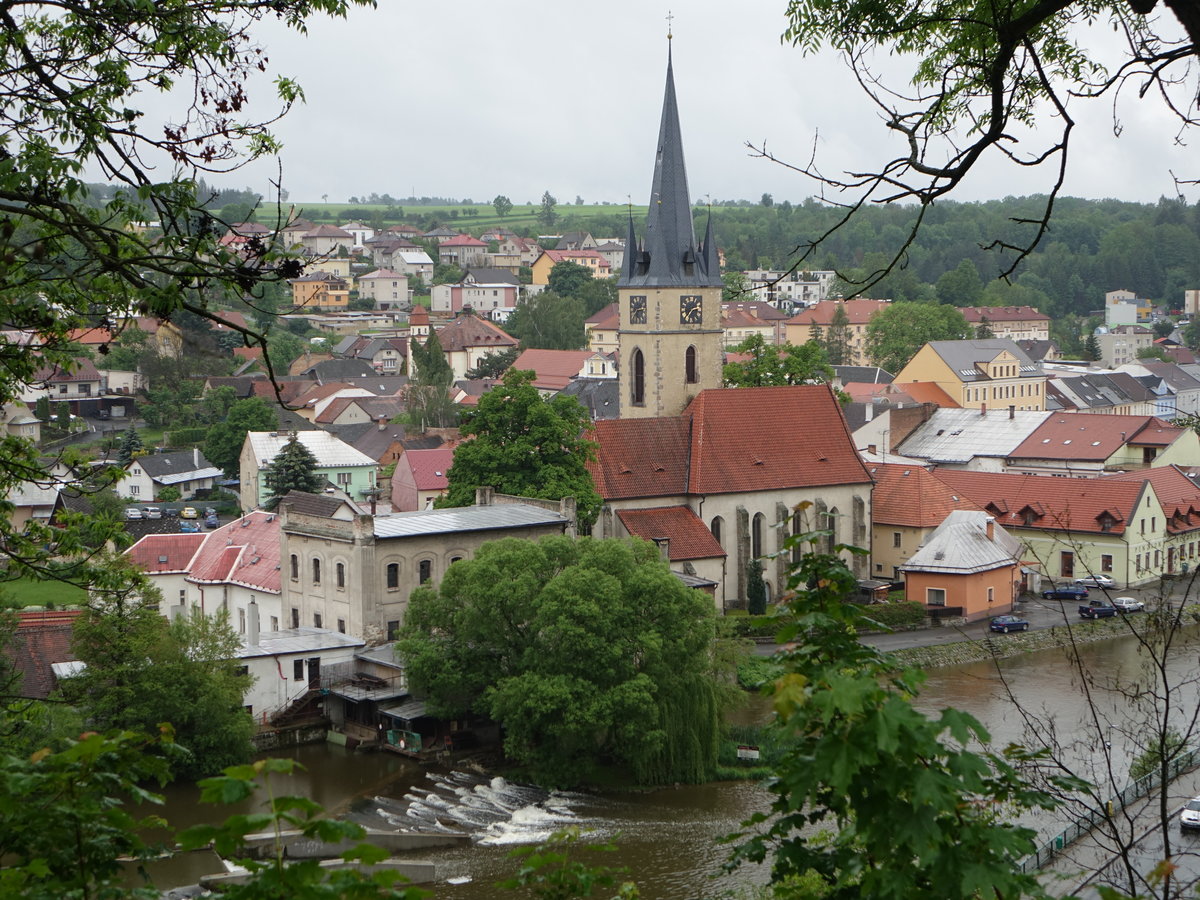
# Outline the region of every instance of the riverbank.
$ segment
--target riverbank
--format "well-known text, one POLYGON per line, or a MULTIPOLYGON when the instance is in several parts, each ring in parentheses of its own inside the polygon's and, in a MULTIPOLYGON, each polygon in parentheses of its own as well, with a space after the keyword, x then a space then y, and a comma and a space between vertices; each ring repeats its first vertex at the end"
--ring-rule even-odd
POLYGON ((907 665, 927 669, 982 662, 1010 657, 1041 650, 1067 648, 1121 637, 1130 634, 1130 624, 1122 617, 1073 622, 1049 628, 1005 634, 990 633, 981 639, 964 634, 961 641, 912 647, 887 652, 887 655, 907 665))

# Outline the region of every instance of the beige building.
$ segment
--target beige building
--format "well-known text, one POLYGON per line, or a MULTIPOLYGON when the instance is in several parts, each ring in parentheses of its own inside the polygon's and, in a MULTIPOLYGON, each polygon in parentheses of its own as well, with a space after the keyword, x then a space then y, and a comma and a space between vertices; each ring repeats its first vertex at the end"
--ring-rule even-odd
POLYGON ((366 515, 348 503, 326 496, 294 492, 281 503, 281 585, 285 627, 331 627, 329 623, 344 623, 346 632, 374 642, 394 638, 404 620, 409 598, 417 586, 436 586, 455 561, 471 558, 484 542, 512 537, 534 541, 544 536, 574 532, 574 512, 571 500, 540 506, 514 498, 496 498, 487 490, 480 490, 481 505, 462 508, 425 510, 374 516, 366 515))
POLYGON ((808 342, 818 333, 827 338, 829 329, 839 308, 844 310, 848 319, 847 329, 850 357, 842 362, 847 365, 869 365, 869 360, 866 349, 866 329, 872 317, 890 302, 886 300, 856 299, 852 300, 825 300, 787 320, 785 336, 788 343, 798 346, 808 342))
POLYGON ((1031 307, 1025 306, 1002 306, 998 307, 964 307, 959 309, 973 330, 977 331, 985 326, 995 338, 1007 338, 1014 341, 1027 340, 1049 340, 1050 317, 1031 307))
POLYGON ((1099 364, 1110 369, 1138 361, 1138 352, 1154 345, 1154 333, 1144 326, 1135 324, 1116 325, 1105 332, 1094 335, 1100 350, 1099 364))
POLYGON ((1013 407, 1018 410, 1044 410, 1046 376, 1040 363, 1033 361, 1011 340, 995 338, 982 340, 938 341, 927 343, 896 376, 893 383, 898 386, 909 383, 934 383, 963 408, 978 409, 985 407, 992 409, 1013 407))

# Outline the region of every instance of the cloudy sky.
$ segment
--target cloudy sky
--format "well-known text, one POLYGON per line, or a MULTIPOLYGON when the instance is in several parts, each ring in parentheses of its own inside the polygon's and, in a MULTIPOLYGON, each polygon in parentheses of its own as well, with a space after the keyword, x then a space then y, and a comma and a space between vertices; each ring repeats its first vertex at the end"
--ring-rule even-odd
MULTIPOLYGON (((503 193, 517 203, 537 201, 546 189, 563 202, 647 202, 666 65, 667 8, 637 0, 582 4, 534 0, 515 2, 404 3, 382 0, 378 9, 354 9, 346 20, 315 20, 306 37, 270 25, 259 30, 273 70, 299 79, 308 99, 275 128, 285 147, 280 161, 291 201, 341 201, 368 194, 469 197, 481 203, 503 193)), ((846 67, 832 54, 808 57, 780 42, 786 4, 783 0, 745 0, 738 4, 676 0, 672 24, 675 73, 692 199, 757 199, 764 193, 797 202, 817 192, 811 181, 749 153, 746 142, 763 143, 780 157, 802 162, 812 153, 827 172, 877 165, 888 149, 886 133, 846 67)), ((1079 119, 1067 195, 1147 201, 1175 193, 1170 174, 1200 176, 1200 157, 1172 143, 1177 130, 1157 103, 1128 101, 1119 106, 1124 135, 1112 137, 1112 105, 1103 100, 1072 109, 1079 119)), ((1053 173, 998 163, 984 167, 955 196, 964 201, 1043 192, 1053 173)), ((220 183, 263 191, 277 172, 275 162, 241 170, 220 183)), ((881 62, 897 74, 906 71, 897 59, 881 62)), ((260 84, 257 96, 265 99, 271 88, 260 84)))

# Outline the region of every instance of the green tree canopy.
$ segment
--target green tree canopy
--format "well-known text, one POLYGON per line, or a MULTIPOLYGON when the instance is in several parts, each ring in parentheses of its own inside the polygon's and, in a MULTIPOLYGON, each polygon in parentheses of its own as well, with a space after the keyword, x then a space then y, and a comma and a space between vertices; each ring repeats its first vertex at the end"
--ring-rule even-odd
POLYGON ((756 387, 826 383, 833 382, 834 374, 823 348, 811 340, 800 346, 768 344, 760 334, 753 334, 734 348, 733 352, 751 356, 746 360, 727 363, 724 367, 724 380, 727 387, 756 387))
POLYGON ((503 218, 509 214, 514 206, 512 202, 506 195, 497 195, 492 202, 493 207, 498 217, 503 218))
POLYGON ((593 278, 592 270, 588 267, 568 260, 564 260, 555 264, 550 271, 547 289, 563 297, 578 297, 580 292, 593 278))
POLYGON ((239 477, 240 467, 240 456, 248 431, 272 431, 278 429, 278 416, 271 404, 261 398, 251 397, 238 400, 230 407, 224 420, 210 426, 205 439, 204 454, 209 461, 223 470, 229 478, 239 477))
POLYGON ((852 361, 852 357, 850 320, 844 303, 837 303, 829 324, 821 340, 820 346, 824 349, 827 359, 831 365, 843 365, 848 364, 852 361))
POLYGON ((936 292, 939 302, 955 306, 965 307, 978 305, 984 289, 984 285, 974 262, 968 259, 962 261, 956 268, 942 275, 936 282, 936 292))
POLYGON ((407 391, 407 419, 419 428, 452 426, 458 420, 458 410, 451 397, 449 390, 454 381, 453 369, 446 357, 436 331, 432 330, 423 345, 415 337, 411 338, 409 357, 410 381, 407 391))
POLYGON ((423 588, 413 593, 398 649, 411 683, 445 716, 470 710, 490 716, 505 728, 505 753, 544 784, 567 786, 583 783, 603 764, 613 764, 631 772, 640 784, 702 781, 711 776, 716 762, 719 705, 717 682, 712 669, 715 616, 711 597, 683 586, 650 543, 552 537, 533 542, 511 538, 483 545, 474 559, 453 565, 437 589, 423 588))
POLYGON ((477 365, 465 373, 468 379, 493 379, 500 378, 503 374, 512 364, 520 354, 520 347, 514 347, 506 350, 489 353, 480 360, 477 365))
POLYGON ((92 603, 75 627, 73 650, 86 667, 62 684, 64 697, 80 709, 90 726, 99 730, 117 729, 157 735, 160 723, 171 723, 177 740, 190 754, 174 761, 174 774, 195 779, 250 758, 253 722, 243 709, 243 696, 248 684, 236 656, 241 643, 224 616, 211 617, 198 610, 181 615, 169 626, 159 611, 159 593, 135 575, 130 589, 107 592, 92 603))
POLYGON ((871 318, 866 330, 866 348, 872 363, 894 374, 899 372, 926 342, 938 340, 959 340, 967 338, 972 332, 962 313, 954 307, 938 304, 897 302, 884 307, 871 318))
POLYGON ((575 397, 559 395, 546 401, 533 385, 534 372, 508 369, 501 383, 481 397, 475 410, 467 413, 460 430, 467 439, 456 447, 448 478, 448 494, 438 502, 442 506, 466 506, 474 504, 476 487, 490 487, 501 493, 547 499, 575 498, 580 522, 590 526, 598 514, 601 501, 586 465, 595 455, 595 444, 589 439, 590 421, 588 413, 575 397))
POLYGON ((268 492, 268 496, 263 507, 272 511, 289 491, 296 490, 319 494, 326 480, 316 472, 317 460, 311 451, 293 434, 288 441, 271 462, 264 473, 263 480, 268 492))
POLYGON ((518 305, 505 324, 508 333, 519 340, 524 347, 543 349, 580 349, 584 344, 585 336, 584 321, 587 315, 583 301, 575 297, 563 297, 550 290, 546 290, 518 305))
POLYGON ((537 220, 540 225, 548 229, 553 227, 558 220, 559 216, 556 210, 557 202, 556 198, 546 189, 541 199, 539 210, 537 214, 537 220))

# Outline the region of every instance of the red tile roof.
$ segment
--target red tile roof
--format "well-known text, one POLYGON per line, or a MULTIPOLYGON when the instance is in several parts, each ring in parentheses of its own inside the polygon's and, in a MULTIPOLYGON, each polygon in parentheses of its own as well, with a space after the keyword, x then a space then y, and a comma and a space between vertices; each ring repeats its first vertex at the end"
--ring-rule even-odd
POLYGON ((55 663, 72 661, 76 659, 71 649, 74 623, 82 613, 76 610, 55 611, 23 611, 18 614, 17 628, 12 641, 2 650, 10 658, 22 677, 17 693, 22 698, 46 699, 57 686, 51 666, 55 663))
POLYGON ((1174 465, 1123 473, 1104 477, 1100 480, 1131 482, 1138 484, 1150 483, 1166 515, 1168 531, 1172 533, 1184 532, 1200 527, 1200 486, 1180 468, 1174 465))
POLYGON ((543 253, 554 262, 571 261, 579 259, 597 259, 597 267, 601 269, 610 267, 608 259, 595 250, 588 249, 586 250, 544 250, 543 253))
POLYGON ((275 514, 264 511, 254 511, 210 533, 193 561, 187 580, 196 583, 235 583, 252 589, 280 593, 280 521, 275 514))
POLYGON ((454 444, 449 444, 442 447, 431 449, 418 449, 406 451, 399 464, 406 465, 412 471, 415 487, 421 491, 448 490, 447 473, 453 460, 454 444))
POLYGON ((585 324, 591 325, 595 328, 603 330, 608 329, 615 329, 619 327, 619 309, 617 303, 613 303, 606 306, 585 320, 585 324))
POLYGON ((487 247, 486 243, 469 235, 461 234, 441 242, 439 247, 455 247, 459 246, 476 247, 487 247))
POLYGON ((787 320, 788 324, 807 325, 817 324, 824 327, 831 323, 838 305, 844 306, 850 325, 864 325, 881 309, 891 301, 867 299, 855 299, 846 301, 832 300, 825 300, 787 320))
POLYGON ((651 541, 664 538, 669 540, 668 554, 671 561, 678 561, 718 557, 723 557, 727 555, 710 531, 689 507, 681 505, 631 510, 618 510, 617 515, 630 534, 651 541))
POLYGON ((877 523, 920 528, 935 527, 941 524, 951 511, 960 509, 977 510, 982 507, 966 497, 958 494, 921 465, 887 464, 871 465, 870 472, 875 480, 871 504, 873 521, 877 523))
POLYGON ((963 470, 935 469, 933 474, 957 494, 965 496, 997 517, 997 522, 1007 528, 1033 527, 1043 530, 1069 532, 1073 534, 1105 534, 1105 516, 1112 518, 1107 532, 1118 536, 1124 532, 1144 489, 1142 482, 1124 481, 1112 478, 1054 478, 1049 476, 975 472, 963 470))
POLYGON ((1102 462, 1110 457, 1127 443, 1142 446, 1170 446, 1185 430, 1153 416, 1104 415, 1076 412, 1060 412, 1050 416, 1011 452, 1011 457, 1102 462))
POLYGON ((823 385, 800 386, 702 390, 680 417, 604 420, 595 422, 598 458, 591 466, 597 489, 604 499, 729 493, 869 482, 870 477, 855 448, 833 390, 823 385))
POLYGON ((519 342, 488 320, 472 315, 464 315, 458 317, 438 331, 439 340, 444 351, 449 352, 461 351, 471 347, 506 347, 517 346, 519 342))
POLYGON ((513 363, 512 368, 518 370, 532 370, 537 374, 533 386, 547 390, 560 390, 582 371, 587 360, 594 354, 590 350, 564 350, 528 349, 523 351, 513 363))
POLYGON ((948 394, 939 385, 929 382, 911 382, 903 384, 903 391, 919 403, 932 403, 942 408, 960 408, 961 405, 948 394))
POLYGON ((189 571, 192 560, 208 535, 199 533, 187 534, 149 534, 138 540, 126 553, 130 560, 152 574, 189 571))

